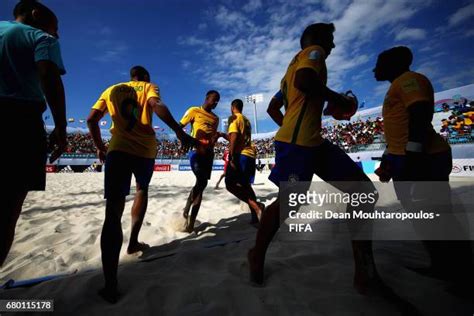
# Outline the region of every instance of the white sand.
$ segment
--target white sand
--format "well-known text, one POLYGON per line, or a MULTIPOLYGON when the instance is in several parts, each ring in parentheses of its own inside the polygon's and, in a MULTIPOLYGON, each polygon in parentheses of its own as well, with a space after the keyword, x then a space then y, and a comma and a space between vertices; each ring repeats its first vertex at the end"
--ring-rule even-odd
MULTIPOLYGON (((8 259, 0 273, 0 284, 10 279, 28 279, 41 276, 78 271, 75 275, 46 282, 34 287, 0 291, 0 299, 13 298, 51 298, 55 300, 55 310, 79 315, 131 313, 161 315, 174 314, 224 315, 228 314, 337 315, 398 315, 397 307, 379 298, 370 299, 359 295, 352 288, 353 265, 350 245, 342 242, 290 242, 276 239, 268 252, 266 268, 266 287, 260 288, 252 287, 248 282, 246 252, 254 243, 256 229, 248 224, 250 216, 237 200, 224 189, 214 190, 213 186, 222 172, 216 171, 206 189, 198 219, 198 233, 188 234, 175 230, 181 223, 180 215, 194 178, 191 172, 171 172, 155 173, 150 188, 148 210, 139 238, 153 247, 142 256, 130 256, 125 253, 130 230, 130 210, 134 196, 129 196, 123 216, 124 242, 120 259, 119 282, 123 297, 115 306, 102 301, 95 293, 103 284, 100 261, 100 234, 104 217, 103 174, 48 174, 47 191, 29 193, 17 226, 15 241, 8 259)), ((375 254, 381 275, 396 292, 428 315, 472 315, 474 306, 447 293, 442 282, 418 275, 402 267, 408 264, 423 264, 428 261, 420 243, 375 242, 375 254)), ((266 205, 276 198, 276 187, 267 180, 267 174, 257 174, 255 192, 266 205)))

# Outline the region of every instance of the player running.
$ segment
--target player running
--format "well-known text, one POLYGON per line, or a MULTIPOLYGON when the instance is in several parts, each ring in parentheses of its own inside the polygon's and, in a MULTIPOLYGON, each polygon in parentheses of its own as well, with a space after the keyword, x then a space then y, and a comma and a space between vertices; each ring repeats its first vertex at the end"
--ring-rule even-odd
MULTIPOLYGON (((374 70, 374 76, 377 81, 389 81, 391 85, 386 94, 383 105, 384 132, 387 145, 387 149, 382 158, 381 166, 376 172, 379 176, 381 181, 386 182, 393 179, 397 196, 406 210, 422 209, 427 203, 435 206, 446 205, 448 213, 444 215, 442 226, 437 231, 441 234, 443 229, 449 226, 452 234, 456 234, 456 240, 469 238, 467 234, 456 220, 448 221, 451 217, 446 215, 452 212, 449 178, 452 168, 452 155, 450 145, 433 129, 432 122, 434 111, 434 92, 430 80, 422 74, 409 70, 414 56, 408 47, 398 46, 382 52, 378 57, 374 70), (431 194, 423 196, 418 194, 414 199, 411 187, 411 180, 415 188, 416 182, 431 180, 431 184, 421 183, 417 187, 429 185, 431 194)), ((415 269, 421 273, 440 278, 457 282, 466 280, 472 265, 471 251, 469 241, 461 241, 423 240, 431 260, 431 267, 424 269, 415 269)))
POLYGON ((185 206, 183 210, 183 216, 186 220, 185 231, 191 233, 194 229, 195 221, 200 208, 203 192, 206 187, 211 176, 214 156, 214 145, 218 138, 223 135, 216 131, 219 123, 219 118, 212 112, 216 107, 220 99, 220 93, 212 89, 206 93, 205 103, 201 106, 195 106, 189 108, 181 119, 180 124, 182 128, 191 123, 191 135, 199 141, 195 151, 190 152, 190 164, 193 172, 196 178, 196 182, 189 195, 185 206))
POLYGON ((130 71, 130 81, 113 85, 105 90, 93 107, 87 120, 89 129, 97 149, 98 156, 101 161, 105 161, 105 186, 106 214, 101 236, 102 263, 105 280, 105 287, 98 293, 108 301, 114 303, 118 300, 117 279, 117 271, 120 251, 123 239, 121 223, 121 219, 125 204, 125 198, 130 192, 132 173, 136 180, 136 192, 132 210, 132 227, 127 252, 131 254, 149 248, 147 244, 138 242, 138 237, 147 208, 149 183, 152 177, 157 150, 157 140, 152 124, 152 118, 153 112, 171 128, 185 147, 194 144, 194 140, 182 130, 169 111, 166 105, 162 103, 157 86, 151 83, 149 72, 141 66, 135 66, 130 71), (99 122, 108 111, 113 121, 111 129, 112 136, 107 149, 103 143, 99 126, 99 122))
MULTIPOLYGON (((300 39, 301 50, 290 63, 286 73, 281 82, 281 91, 270 102, 268 112, 272 118, 280 127, 275 137, 276 165, 272 170, 269 179, 279 186, 281 181, 311 181, 313 174, 334 185, 343 192, 374 192, 375 188, 369 179, 350 157, 337 146, 322 138, 321 133, 321 117, 325 101, 345 107, 350 107, 347 100, 339 94, 326 87, 327 73, 325 60, 335 46, 333 33, 335 28, 333 24, 318 23, 307 26, 300 39), (341 186, 341 180, 353 184, 349 186, 341 186), (285 114, 280 111, 284 104, 285 114)), ((278 199, 264 210, 257 234, 255 246, 248 252, 248 257, 251 281, 261 285, 264 280, 264 265, 267 248, 280 225, 280 204, 278 199)), ((354 286, 359 293, 366 293, 371 289, 384 288, 375 266, 371 241, 363 241, 353 240, 352 244, 355 264, 354 286)), ((366 204, 365 212, 373 211, 374 204, 366 204)))
POLYGON ((226 137, 229 141, 229 166, 227 172, 225 181, 227 190, 242 201, 248 204, 251 211, 251 223, 258 223, 264 208, 264 204, 257 202, 255 193, 251 186, 255 176, 256 164, 256 151, 251 141, 251 125, 249 120, 242 114, 243 106, 243 102, 239 99, 234 99, 231 104, 231 109, 232 115, 229 119, 228 137, 226 137))
POLYGON ((224 151, 222 159, 224 162, 224 170, 215 186, 215 189, 218 189, 219 187, 220 182, 224 179, 226 175, 227 169, 229 162, 229 150, 227 147, 224 151))

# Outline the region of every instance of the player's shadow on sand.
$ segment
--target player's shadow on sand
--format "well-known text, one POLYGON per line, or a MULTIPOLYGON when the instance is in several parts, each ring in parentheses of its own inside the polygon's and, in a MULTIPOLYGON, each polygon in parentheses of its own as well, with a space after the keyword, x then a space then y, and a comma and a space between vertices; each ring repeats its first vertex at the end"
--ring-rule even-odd
POLYGON ((196 225, 194 232, 183 238, 174 240, 166 244, 152 247, 146 250, 140 258, 141 261, 152 261, 177 254, 178 252, 193 248, 210 248, 220 246, 224 246, 233 243, 238 243, 245 240, 249 240, 255 238, 256 232, 256 227, 250 224, 250 214, 245 213, 233 217, 221 219, 217 224, 213 224, 206 222, 196 225))

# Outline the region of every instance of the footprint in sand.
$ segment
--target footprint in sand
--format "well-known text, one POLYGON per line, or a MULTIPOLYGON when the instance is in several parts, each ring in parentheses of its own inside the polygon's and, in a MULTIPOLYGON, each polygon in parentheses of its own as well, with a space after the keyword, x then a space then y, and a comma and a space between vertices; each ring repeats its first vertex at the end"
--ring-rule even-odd
POLYGON ((59 223, 54 229, 55 233, 70 233, 71 231, 71 225, 68 223, 59 223))

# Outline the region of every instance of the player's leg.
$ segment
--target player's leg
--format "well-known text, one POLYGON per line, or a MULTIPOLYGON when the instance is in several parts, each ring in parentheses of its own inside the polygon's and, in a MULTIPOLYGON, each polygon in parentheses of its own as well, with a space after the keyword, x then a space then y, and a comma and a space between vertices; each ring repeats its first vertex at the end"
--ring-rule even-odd
POLYGON ((227 190, 242 201, 248 204, 252 214, 251 223, 258 223, 264 208, 263 203, 257 203, 256 196, 251 186, 251 177, 255 171, 255 159, 240 154, 239 159, 240 160, 235 162, 236 170, 229 165, 228 174, 225 181, 227 190))
POLYGON ((10 250, 14 239, 16 224, 22 209, 23 202, 27 195, 27 191, 21 191, 17 192, 11 192, 7 193, 4 201, 5 205, 4 209, 0 213, 0 267, 3 265, 10 250))
POLYGON ((133 173, 136 179, 136 192, 131 214, 131 224, 132 224, 129 244, 126 252, 130 254, 150 248, 148 244, 138 242, 138 236, 141 229, 145 214, 147 209, 148 199, 149 184, 153 175, 154 159, 150 159, 137 157, 134 160, 135 162, 133 166, 133 173))
MULTIPOLYGON (((32 116, 22 117, 22 124, 18 125, 16 121, 6 120, 0 127, 0 133, 3 146, 16 154, 14 167, 6 167, 3 173, 4 178, 8 180, 7 187, 5 191, 4 206, 0 212, 0 266, 3 265, 10 250, 14 240, 16 225, 20 215, 24 201, 27 195, 28 191, 44 191, 46 182, 46 175, 45 170, 47 155, 46 134, 41 114, 32 116), (27 147, 23 141, 28 138, 28 144, 27 147)), ((5 113, 6 117, 13 117, 18 116, 18 113, 10 115, 5 113)))
MULTIPOLYGON (((316 154, 315 169, 315 173, 322 179, 343 192, 348 193, 357 193, 376 194, 373 203, 367 203, 361 204, 359 208, 364 212, 373 212, 376 203, 378 199, 377 192, 373 184, 360 167, 341 149, 337 146, 326 141, 318 147, 316 154)), ((359 221, 351 224, 350 229, 353 236, 366 236, 361 239, 352 240, 352 244, 355 267, 354 282, 354 286, 359 293, 365 294, 370 290, 374 288, 385 288, 378 274, 375 264, 372 247, 372 241, 370 240, 371 228, 369 222, 359 221)), ((348 211, 350 206, 348 204, 348 211)))
POLYGON ((273 202, 273 203, 266 207, 262 215, 258 229, 256 239, 255 246, 248 251, 248 261, 249 265, 250 281, 257 284, 263 284, 264 280, 264 263, 267 250, 272 240, 280 226, 280 207, 279 198, 273 202))
POLYGON ((132 170, 128 155, 121 152, 111 152, 107 154, 105 169, 105 184, 106 212, 101 235, 101 243, 102 263, 105 282, 105 287, 98 293, 106 300, 113 303, 118 300, 118 292, 117 288, 118 284, 117 273, 120 251, 122 245, 123 239, 121 220, 125 204, 125 198, 129 193, 132 170))
POLYGON ((187 218, 186 224, 185 231, 191 233, 194 229, 195 222, 201 205, 203 192, 207 185, 208 181, 207 179, 202 177, 198 177, 194 186, 192 189, 192 201, 190 211, 190 213, 187 218))
MULTIPOLYGON (((269 179, 277 185, 281 191, 280 183, 294 179, 300 181, 311 181, 313 173, 312 168, 310 164, 313 158, 310 150, 302 147, 275 141, 275 165, 271 172, 269 179)), ((248 258, 251 281, 258 284, 262 284, 264 280, 264 263, 267 250, 273 238, 280 227, 280 223, 284 216, 280 216, 280 207, 279 198, 264 209, 258 230, 255 245, 248 253, 248 258)))
POLYGON ((194 173, 196 177, 196 182, 194 186, 188 199, 188 203, 191 199, 190 208, 190 213, 187 217, 185 231, 189 232, 189 233, 193 231, 195 223, 200 207, 202 200, 202 196, 205 189, 206 188, 212 172, 213 156, 209 155, 201 155, 195 154, 191 156, 191 166, 194 173))
POLYGON ((218 188, 221 182, 226 176, 226 170, 224 170, 224 171, 221 175, 218 181, 215 186, 215 189, 219 189, 218 188))

